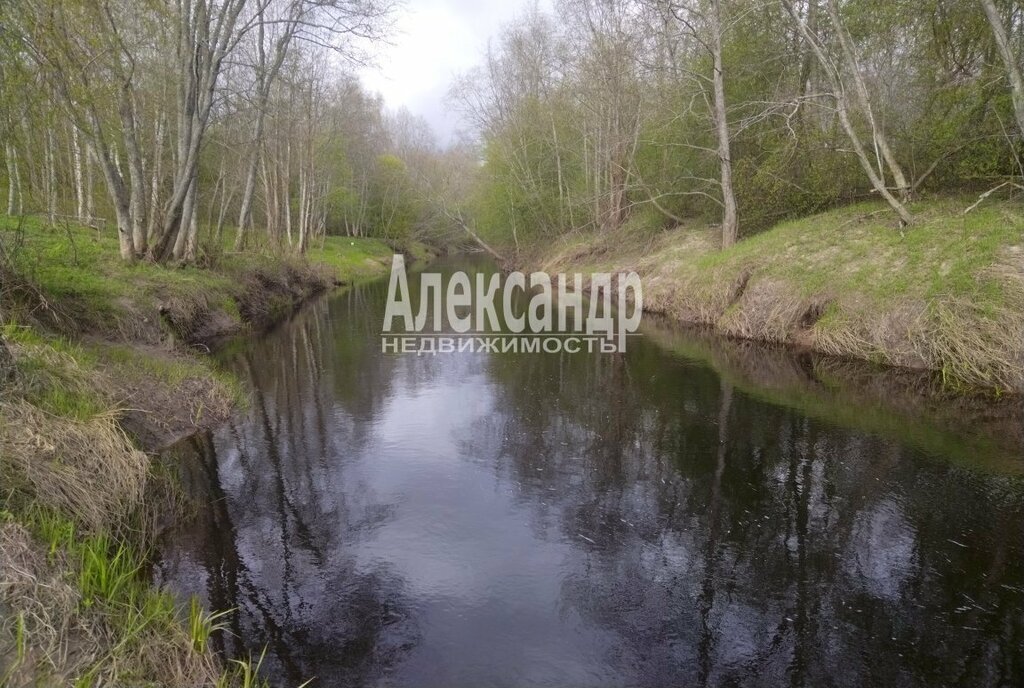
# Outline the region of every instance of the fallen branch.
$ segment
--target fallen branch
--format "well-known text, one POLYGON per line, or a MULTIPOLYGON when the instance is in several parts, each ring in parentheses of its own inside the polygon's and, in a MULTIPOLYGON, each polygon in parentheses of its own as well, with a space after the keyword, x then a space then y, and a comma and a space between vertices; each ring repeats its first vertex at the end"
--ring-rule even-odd
POLYGON ((472 230, 466 222, 462 219, 461 215, 456 215, 450 212, 447 208, 443 208, 443 211, 446 216, 458 225, 476 241, 482 248, 499 261, 504 262, 505 258, 491 247, 472 230))
POLYGON ((962 214, 966 215, 981 204, 987 198, 996 191, 1004 187, 1009 186, 1022 190, 1024 190, 1024 186, 1011 181, 1006 181, 981 194, 975 203, 974 203, 965 209, 962 214))

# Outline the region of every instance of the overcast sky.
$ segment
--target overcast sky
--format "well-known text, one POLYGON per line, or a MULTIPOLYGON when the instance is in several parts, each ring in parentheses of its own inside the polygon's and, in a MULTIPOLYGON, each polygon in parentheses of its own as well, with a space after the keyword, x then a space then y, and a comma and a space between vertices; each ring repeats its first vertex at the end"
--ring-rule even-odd
MULTIPOLYGON (((489 40, 498 34, 502 26, 533 4, 533 0, 407 0, 399 12, 391 45, 380 45, 374 50, 377 66, 360 70, 362 81, 369 90, 379 92, 390 109, 407 108, 414 114, 422 116, 430 123, 442 144, 448 143, 460 124, 458 116, 445 100, 454 77, 469 70, 480 62, 489 40)), ((541 2, 542 7, 548 6, 548 2, 541 2)))

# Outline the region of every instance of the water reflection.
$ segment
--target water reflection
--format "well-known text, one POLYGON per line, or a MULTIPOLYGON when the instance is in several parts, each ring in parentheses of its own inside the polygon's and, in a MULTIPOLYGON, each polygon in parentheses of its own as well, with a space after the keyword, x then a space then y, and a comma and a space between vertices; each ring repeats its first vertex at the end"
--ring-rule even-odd
POLYGON ((251 407, 219 431, 175 448, 184 484, 206 506, 167 534, 158 576, 179 591, 198 594, 214 608, 238 608, 231 631, 217 640, 228 656, 268 650, 268 674, 281 685, 318 677, 318 685, 502 686, 523 685, 1018 685, 1024 675, 1024 491, 1018 471, 979 470, 919 439, 942 433, 922 420, 903 442, 835 418, 771 402, 737 378, 668 351, 664 332, 631 340, 628 355, 383 355, 378 340, 386 285, 371 285, 314 305, 288 326, 250 347, 235 363, 254 386, 251 407))

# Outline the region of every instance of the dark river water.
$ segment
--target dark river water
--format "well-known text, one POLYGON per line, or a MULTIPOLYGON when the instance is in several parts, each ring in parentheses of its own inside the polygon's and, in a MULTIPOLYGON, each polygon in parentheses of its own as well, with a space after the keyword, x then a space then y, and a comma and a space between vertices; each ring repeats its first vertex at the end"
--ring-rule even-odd
POLYGON ((236 609, 215 642, 228 657, 266 652, 262 668, 273 685, 356 686, 1019 686, 1024 684, 1024 480, 1019 409, 1010 404, 957 406, 918 395, 919 382, 900 375, 714 339, 648 322, 624 354, 384 354, 380 342, 387 281, 350 289, 310 305, 284 326, 226 358, 252 388, 251 403, 222 428, 174 446, 167 458, 195 503, 162 536, 156 578, 183 595, 196 594, 212 609, 236 609))

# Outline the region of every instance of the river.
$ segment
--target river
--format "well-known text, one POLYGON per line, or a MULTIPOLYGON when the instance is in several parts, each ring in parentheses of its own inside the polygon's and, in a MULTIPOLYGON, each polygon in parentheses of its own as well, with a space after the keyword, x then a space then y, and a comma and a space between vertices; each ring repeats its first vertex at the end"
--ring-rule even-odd
MULTIPOLYGON (((196 594, 212 609, 235 609, 215 644, 228 657, 265 654, 263 669, 274 685, 355 686, 859 686, 1022 685, 1024 678, 1024 472, 1018 417, 1011 405, 972 404, 968 409, 923 397, 901 376, 720 340, 650 321, 624 354, 460 353, 429 355, 382 353, 380 340, 387 281, 357 286, 308 305, 289 322, 224 357, 253 390, 250 403, 221 428, 178 444, 165 457, 181 481, 184 507, 161 538, 154 576, 180 595, 196 594)), ((452 261, 446 266, 488 270, 480 261, 452 261)))

